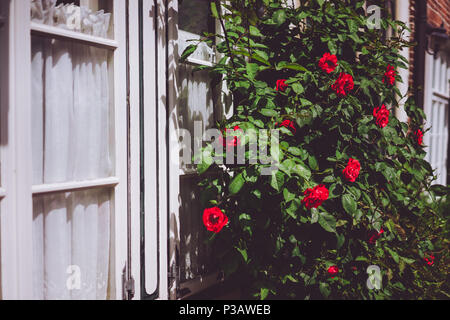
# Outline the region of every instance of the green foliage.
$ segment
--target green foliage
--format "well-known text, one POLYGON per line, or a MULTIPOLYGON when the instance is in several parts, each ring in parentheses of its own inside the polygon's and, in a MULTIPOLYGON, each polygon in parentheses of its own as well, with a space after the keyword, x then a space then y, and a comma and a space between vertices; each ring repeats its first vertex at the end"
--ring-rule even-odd
MULTIPOLYGON (((261 299, 270 298, 318 299, 323 298, 356 299, 424 299, 449 297, 448 275, 448 187, 431 185, 433 174, 431 167, 424 159, 423 147, 418 145, 411 132, 422 127, 424 113, 409 98, 405 107, 411 122, 405 124, 394 118, 399 98, 397 89, 382 82, 387 65, 407 69, 407 61, 398 53, 407 43, 400 38, 405 28, 401 22, 394 21, 383 11, 382 30, 368 29, 362 1, 337 1, 302 0, 297 8, 289 1, 234 0, 226 3, 217 1, 211 7, 214 16, 220 19, 224 28, 218 36, 217 49, 223 57, 210 71, 225 82, 233 94, 234 116, 228 121, 220 124, 221 130, 238 124, 241 128, 272 129, 288 118, 296 124, 295 134, 284 128, 280 132, 280 144, 278 148, 269 145, 266 150, 259 150, 257 155, 276 154, 280 159, 279 171, 264 176, 261 171, 269 165, 259 162, 250 164, 251 152, 245 152, 246 164, 219 166, 208 161, 199 165, 199 171, 223 170, 220 180, 209 181, 207 177, 202 183, 208 193, 205 206, 219 205, 229 215, 229 225, 213 239, 222 252, 215 252, 225 269, 229 266, 242 277, 243 288, 248 289, 248 294, 261 299), (329 198, 318 208, 309 210, 301 203, 305 189, 324 184, 330 192, 329 198), (353 76, 355 87, 346 97, 338 97, 331 87, 341 71, 353 76), (378 265, 382 271, 383 281, 381 290, 369 290, 366 285, 367 275, 366 270, 369 265, 378 265), (361 162, 361 171, 355 182, 347 182, 341 173, 350 157, 361 162), (384 104, 391 110, 388 125, 383 129, 376 125, 372 114, 373 108, 384 104), (328 74, 318 67, 318 61, 326 51, 335 54, 339 60, 336 70, 328 74), (288 86, 284 92, 275 90, 277 79, 285 79, 288 86), (326 271, 330 265, 338 266, 340 273, 332 279, 326 271), (367 239, 382 228, 384 232, 373 245, 367 239), (388 26, 394 29, 394 36, 386 40, 383 34, 388 26), (433 265, 427 265, 423 260, 430 253, 436 257, 433 265), (226 10, 219 15, 219 4, 226 10)), ((184 59, 193 51, 188 47, 184 59)), ((209 157, 213 149, 207 148, 209 157)))

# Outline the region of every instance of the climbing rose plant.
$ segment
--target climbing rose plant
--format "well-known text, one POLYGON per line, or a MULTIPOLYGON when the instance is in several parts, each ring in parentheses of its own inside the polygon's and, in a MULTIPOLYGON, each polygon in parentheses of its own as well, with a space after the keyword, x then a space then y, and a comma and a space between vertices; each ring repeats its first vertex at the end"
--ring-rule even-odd
MULTIPOLYGON (((409 44, 401 39, 406 25, 390 18, 387 12, 382 12, 381 29, 369 29, 363 1, 301 0, 296 7, 292 1, 235 0, 230 2, 216 1, 211 3, 212 14, 223 26, 219 34, 205 34, 204 42, 215 46, 221 57, 213 67, 198 67, 210 71, 214 83, 225 83, 231 93, 234 110, 234 117, 217 124, 224 136, 217 141, 226 148, 223 153, 213 153, 212 143, 204 147, 204 159, 220 158, 224 161, 229 148, 248 146, 249 138, 242 133, 250 129, 279 129, 279 144, 258 149, 256 156, 271 155, 279 159, 278 168, 268 175, 262 173, 267 164, 248 161, 256 155, 248 149, 245 153, 246 164, 220 164, 204 160, 198 167, 199 174, 206 174, 201 184, 204 226, 211 232, 211 251, 228 278, 234 278, 248 297, 306 299, 339 298, 344 299, 449 298, 449 289, 446 279, 448 260, 448 225, 445 221, 445 210, 440 209, 448 191, 446 186, 431 186, 434 171, 424 159, 423 130, 424 113, 408 96, 402 97, 395 83, 408 80, 400 78, 396 70, 408 67, 407 62, 398 52, 409 44), (381 272, 381 289, 369 289, 367 267, 377 265, 381 272), (395 116, 401 97, 409 118, 409 123, 401 122, 395 116), (393 37, 384 36, 390 27, 393 37)), ((192 44, 183 52, 182 60, 195 50, 197 44, 192 44)))

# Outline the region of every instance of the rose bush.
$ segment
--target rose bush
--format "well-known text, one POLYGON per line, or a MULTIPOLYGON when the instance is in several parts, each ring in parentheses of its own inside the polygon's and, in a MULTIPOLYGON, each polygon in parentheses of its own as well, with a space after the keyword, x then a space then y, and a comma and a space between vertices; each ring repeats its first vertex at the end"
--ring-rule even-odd
MULTIPOLYGON (((221 164, 210 159, 225 159, 225 152, 213 152, 213 142, 203 149, 203 162, 198 165, 198 173, 217 172, 217 179, 208 174, 201 183, 204 208, 216 207, 213 212, 206 211, 205 226, 212 231, 211 246, 227 277, 237 276, 243 292, 258 298, 285 298, 302 299, 325 298, 357 299, 418 298, 449 298, 447 277, 448 253, 448 186, 431 186, 434 172, 426 160, 421 138, 424 116, 423 110, 407 97, 404 107, 410 119, 408 123, 401 122, 394 116, 401 94, 395 85, 396 81, 409 81, 396 76, 396 68, 407 68, 407 62, 398 52, 409 44, 401 39, 406 25, 390 18, 388 12, 383 12, 380 29, 369 29, 363 1, 337 0, 301 0, 296 7, 291 1, 235 0, 227 2, 217 1, 211 3, 212 14, 223 25, 220 34, 205 34, 204 42, 216 47, 221 56, 213 67, 202 66, 196 69, 209 69, 216 84, 224 80, 233 97, 234 116, 218 125, 221 130, 237 126, 245 132, 251 129, 279 129, 279 143, 260 144, 257 151, 245 149, 246 164, 221 164), (366 286, 369 265, 378 265, 382 273, 382 288, 371 290, 366 286), (263 161, 251 162, 253 158, 266 159, 268 155, 280 160, 270 175, 262 174, 270 165, 263 161), (394 36, 384 36, 390 27, 394 36), (222 209, 227 213, 227 219, 221 216, 222 209)), ((250 138, 243 134, 238 147, 248 147, 250 138)), ((196 44, 191 44, 183 54, 182 60, 195 50, 196 44)), ((231 148, 239 143, 233 138, 231 148)))

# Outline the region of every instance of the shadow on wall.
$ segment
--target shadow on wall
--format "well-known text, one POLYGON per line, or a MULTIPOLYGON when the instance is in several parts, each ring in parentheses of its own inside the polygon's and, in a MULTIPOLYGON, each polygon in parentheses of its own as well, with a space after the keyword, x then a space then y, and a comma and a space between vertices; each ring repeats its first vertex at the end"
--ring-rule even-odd
MULTIPOLYGON (((193 72, 194 65, 179 62, 181 49, 178 11, 173 2, 168 0, 168 11, 167 15, 168 23, 169 50, 167 50, 168 77, 168 118, 171 129, 185 129, 191 132, 191 146, 194 146, 194 122, 201 122, 203 131, 216 126, 215 122, 224 116, 223 106, 219 97, 222 90, 214 87, 208 71, 193 72)), ((215 271, 217 267, 211 257, 210 248, 205 241, 209 235, 202 222, 203 208, 200 197, 201 192, 198 182, 202 179, 196 174, 195 166, 190 166, 185 163, 180 163, 180 169, 185 173, 179 176, 180 190, 171 190, 171 192, 178 192, 178 206, 179 216, 173 214, 173 207, 170 221, 171 231, 170 237, 171 245, 170 260, 172 268, 174 262, 180 273, 180 282, 191 280, 215 271)))
POLYGON ((9 11, 9 1, 0 1, 0 42, 2 45, 0 48, 0 59, 2 72, 0 74, 0 145, 4 146, 8 145, 8 128, 9 126, 7 121, 9 112, 9 76, 8 67, 10 66, 9 62, 8 45, 3 45, 9 43, 9 27, 8 23, 9 11))
MULTIPOLYGON (((9 52, 8 54, 9 45, 4 45, 9 43, 9 27, 8 22, 10 1, 0 1, 0 45, 0 61, 1 65, 0 80, 0 147, 8 145, 9 138, 8 134, 9 128, 8 120, 9 114, 9 65, 9 52)), ((2 290, 2 275, 1 262, 0 265, 0 301, 3 297, 2 290)), ((1 209, 0 212, 0 261, 2 256, 1 247, 2 247, 1 238, 1 228, 2 222, 1 209)), ((1 163, 2 156, 0 151, 0 188, 2 184, 1 169, 2 168, 1 163)))

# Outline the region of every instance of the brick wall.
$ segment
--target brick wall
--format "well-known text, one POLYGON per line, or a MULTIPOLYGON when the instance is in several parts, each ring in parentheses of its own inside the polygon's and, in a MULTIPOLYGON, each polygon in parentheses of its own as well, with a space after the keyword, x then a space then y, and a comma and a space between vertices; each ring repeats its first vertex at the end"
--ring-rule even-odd
POLYGON ((450 31, 450 0, 428 0, 427 14, 428 16, 428 23, 434 27, 439 27, 443 24, 444 27, 449 35, 450 31))

